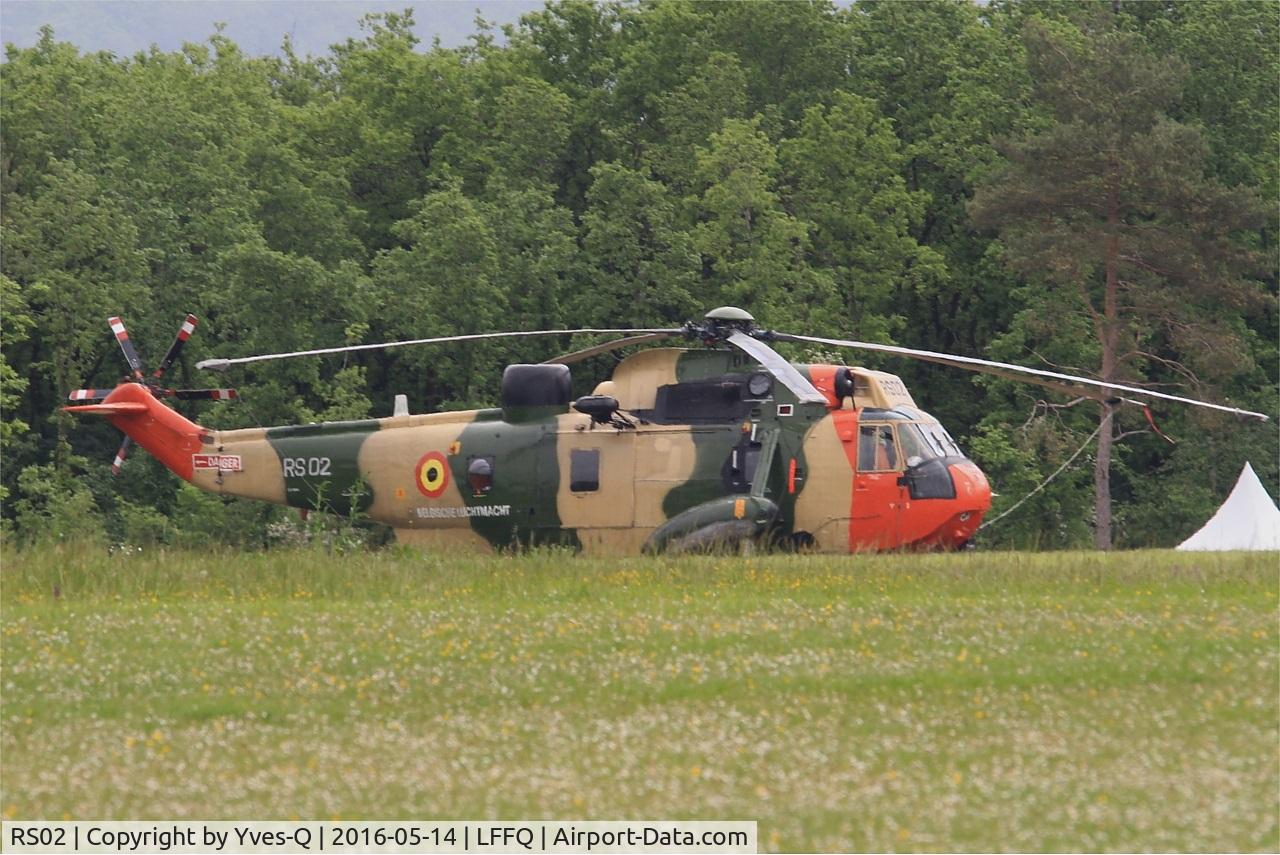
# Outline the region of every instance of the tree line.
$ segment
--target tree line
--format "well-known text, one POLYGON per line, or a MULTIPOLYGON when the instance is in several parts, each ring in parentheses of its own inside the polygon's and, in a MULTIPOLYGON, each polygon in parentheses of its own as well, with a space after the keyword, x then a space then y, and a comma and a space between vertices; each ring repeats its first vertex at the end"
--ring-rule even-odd
MULTIPOLYGON (((746 307, 766 326, 1021 362, 1277 413, 1277 234, 1280 6, 1259 2, 931 2, 596 3, 562 0, 498 32, 480 18, 470 43, 454 50, 416 43, 412 10, 366 17, 361 33, 320 56, 247 56, 221 32, 177 52, 83 53, 47 29, 33 48, 8 47, 0 73, 0 335, 0 485, 6 538, 94 538, 114 543, 269 543, 284 510, 199 494, 138 452, 114 480, 108 467, 120 436, 104 424, 76 424, 58 409, 69 389, 112 384, 124 371, 104 318, 120 313, 148 360, 158 360, 187 310, 201 323, 172 375, 175 386, 218 385, 193 368, 199 359, 504 329, 674 325, 724 303, 746 307)), ((1075 465, 983 537, 993 546, 1173 545, 1215 509, 1247 458, 1277 490, 1276 427, 1174 406, 1118 407, 925 364, 794 349, 791 358, 866 364, 900 374, 922 406, 939 417, 995 483, 999 513, 1061 466, 1096 428, 1099 437, 1075 465)), ((389 415, 395 393, 408 393, 415 411, 492 404, 504 363, 545 359, 569 347, 569 338, 385 351, 246 366, 232 375, 241 403, 179 405, 204 425, 239 427, 389 415)), ((605 357, 575 371, 584 390, 610 371, 605 357)))

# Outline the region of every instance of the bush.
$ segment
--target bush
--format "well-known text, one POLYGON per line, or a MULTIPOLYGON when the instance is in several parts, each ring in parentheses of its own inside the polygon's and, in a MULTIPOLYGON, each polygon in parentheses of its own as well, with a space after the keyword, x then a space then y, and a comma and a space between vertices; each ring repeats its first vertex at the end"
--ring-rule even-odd
POLYGON ((121 501, 118 505, 117 511, 120 521, 120 538, 123 543, 138 546, 154 546, 167 544, 173 541, 174 527, 169 518, 154 508, 125 501, 121 501))
POLYGON ((51 463, 28 466, 18 476, 19 490, 22 498, 14 503, 16 526, 20 539, 27 543, 46 543, 69 542, 100 543, 106 541, 103 524, 93 496, 83 482, 72 473, 51 463))

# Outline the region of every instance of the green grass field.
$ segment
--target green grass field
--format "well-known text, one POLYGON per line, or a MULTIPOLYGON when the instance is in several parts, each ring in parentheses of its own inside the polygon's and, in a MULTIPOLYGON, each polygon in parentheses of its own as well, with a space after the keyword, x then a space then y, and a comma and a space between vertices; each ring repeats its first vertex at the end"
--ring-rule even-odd
POLYGON ((991 554, 590 560, 554 553, 516 557, 440 559, 395 550, 375 555, 150 553, 120 557, 71 549, 2 554, 2 810, 16 818, 756 819, 763 850, 1275 850, 1280 847, 1280 657, 1276 554, 991 554))

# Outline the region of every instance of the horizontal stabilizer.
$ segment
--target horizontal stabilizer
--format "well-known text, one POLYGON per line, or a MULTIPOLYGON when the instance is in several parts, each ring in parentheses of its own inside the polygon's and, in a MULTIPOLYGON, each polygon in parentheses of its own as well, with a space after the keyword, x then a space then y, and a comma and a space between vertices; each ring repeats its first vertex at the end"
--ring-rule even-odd
POLYGON ((63 410, 69 412, 94 414, 106 416, 142 413, 147 412, 148 408, 146 404, 138 402, 117 402, 109 403, 62 407, 63 410))

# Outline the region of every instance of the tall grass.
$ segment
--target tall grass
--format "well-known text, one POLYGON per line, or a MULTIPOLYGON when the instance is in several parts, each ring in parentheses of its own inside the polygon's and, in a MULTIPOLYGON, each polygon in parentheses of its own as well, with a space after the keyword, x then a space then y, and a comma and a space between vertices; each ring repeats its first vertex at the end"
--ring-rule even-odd
POLYGON ((713 556, 584 558, 564 549, 545 549, 495 556, 433 554, 398 546, 373 554, 339 554, 308 548, 248 552, 217 548, 201 551, 165 548, 109 550, 96 546, 69 544, 21 550, 6 547, 0 554, 0 602, 37 602, 41 600, 150 597, 207 598, 317 597, 347 599, 422 597, 463 584, 479 595, 500 596, 542 588, 585 584, 606 587, 640 573, 650 583, 691 586, 750 578, 753 590, 768 591, 803 580, 808 584, 867 581, 893 585, 896 593, 960 591, 1035 591, 1048 587, 1061 591, 1128 590, 1150 581, 1169 591, 1273 586, 1280 571, 1274 553, 1181 553, 1167 550, 1106 554, 1094 552, 975 552, 956 554, 870 554, 851 556, 713 556))
POLYGON ((1280 728, 1276 556, 1166 552, 586 559, 555 551, 497 557, 435 556, 404 550, 341 556, 310 550, 258 553, 106 552, 62 546, 1 555, 0 811, 18 817, 734 818, 758 820, 764 849, 1276 850, 1280 728))

